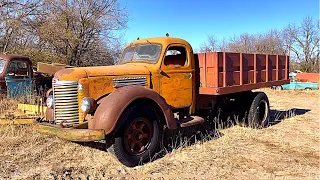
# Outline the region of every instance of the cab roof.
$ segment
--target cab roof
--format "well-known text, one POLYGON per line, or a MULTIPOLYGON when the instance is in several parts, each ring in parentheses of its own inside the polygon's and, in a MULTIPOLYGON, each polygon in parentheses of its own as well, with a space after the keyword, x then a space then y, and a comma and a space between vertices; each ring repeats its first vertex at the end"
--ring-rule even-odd
POLYGON ((156 43, 164 45, 162 46, 167 46, 167 45, 176 43, 183 44, 184 44, 190 47, 191 49, 191 45, 186 41, 180 38, 168 37, 157 37, 153 38, 145 38, 134 41, 128 44, 126 47, 137 44, 144 44, 148 43, 148 41, 151 43, 156 43))
POLYGON ((0 53, 0 59, 6 60, 7 61, 16 60, 20 59, 18 60, 24 60, 29 62, 30 64, 31 62, 31 61, 28 57, 20 55, 10 54, 4 54, 0 53))

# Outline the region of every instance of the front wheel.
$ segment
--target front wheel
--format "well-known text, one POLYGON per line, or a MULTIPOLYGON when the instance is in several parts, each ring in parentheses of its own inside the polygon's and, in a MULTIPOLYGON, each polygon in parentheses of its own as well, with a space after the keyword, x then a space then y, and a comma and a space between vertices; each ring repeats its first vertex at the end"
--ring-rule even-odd
POLYGON ((146 105, 138 104, 127 108, 120 118, 118 122, 118 127, 115 128, 115 138, 114 145, 112 146, 114 154, 120 162, 127 166, 131 167, 136 166, 145 161, 153 159, 153 157, 158 149, 159 145, 159 141, 161 140, 162 130, 159 117, 156 112, 153 108, 146 105))
POLYGON ((258 93, 257 93, 252 102, 250 108, 248 115, 248 124, 250 127, 257 128, 262 128, 267 127, 267 126, 269 122, 270 111, 270 107, 268 98, 266 94, 262 92, 258 93))

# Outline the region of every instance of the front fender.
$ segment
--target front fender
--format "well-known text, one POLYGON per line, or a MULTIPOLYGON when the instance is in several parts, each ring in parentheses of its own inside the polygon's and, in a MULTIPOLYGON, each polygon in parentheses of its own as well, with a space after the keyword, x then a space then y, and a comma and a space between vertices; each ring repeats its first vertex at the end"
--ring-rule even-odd
POLYGON ((94 118, 88 122, 88 129, 104 129, 106 134, 109 134, 115 127, 119 118, 124 111, 133 101, 138 99, 145 98, 152 100, 160 107, 164 115, 167 125, 169 129, 176 129, 177 127, 171 108, 166 102, 164 98, 162 97, 156 92, 150 89, 140 86, 127 86, 118 89, 102 99, 101 98, 101 102, 94 115, 94 118))

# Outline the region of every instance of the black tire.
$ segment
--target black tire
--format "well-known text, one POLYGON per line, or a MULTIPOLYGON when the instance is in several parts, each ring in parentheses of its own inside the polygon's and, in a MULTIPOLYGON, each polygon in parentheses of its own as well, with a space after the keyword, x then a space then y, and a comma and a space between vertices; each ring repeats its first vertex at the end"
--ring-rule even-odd
POLYGON ((133 167, 139 165, 140 163, 152 160, 159 147, 159 143, 162 138, 162 128, 160 123, 160 119, 156 111, 151 107, 146 105, 140 104, 136 104, 126 109, 125 112, 121 116, 115 129, 114 139, 114 143, 109 151, 113 152, 116 157, 120 162, 129 167, 133 167), (137 129, 133 130, 133 124, 135 128, 138 122, 145 124, 143 128, 145 132, 147 128, 148 129, 153 129, 148 131, 151 136, 147 140, 143 139, 142 134, 136 135, 139 133, 137 129), (133 148, 128 146, 130 146, 138 141, 141 141, 141 143, 146 144, 143 148, 144 150, 136 154, 136 145, 133 145, 133 148), (135 132, 133 134, 129 134, 129 132, 133 131, 135 132), (129 142, 133 140, 135 142, 129 142))
MULTIPOLYGON (((238 93, 236 97, 235 96, 236 100, 234 105, 235 109, 235 115, 234 113, 235 120, 235 124, 239 125, 240 126, 247 126, 248 122, 248 113, 250 109, 251 103, 253 99, 254 93, 250 91, 248 91, 246 92, 238 93)), ((232 109, 232 106, 231 107, 232 109)))
POLYGON ((269 123, 270 111, 270 107, 268 98, 266 94, 262 92, 258 92, 260 93, 255 93, 256 96, 254 98, 251 104, 250 109, 248 115, 248 126, 254 128, 263 128, 267 127, 269 123))
POLYGON ((307 87, 306 86, 305 90, 309 91, 313 89, 309 87, 307 87))

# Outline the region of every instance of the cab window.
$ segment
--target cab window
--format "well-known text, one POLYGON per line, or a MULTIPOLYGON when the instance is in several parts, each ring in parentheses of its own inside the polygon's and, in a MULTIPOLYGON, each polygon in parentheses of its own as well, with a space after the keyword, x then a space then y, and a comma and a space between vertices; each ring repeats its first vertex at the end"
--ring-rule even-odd
POLYGON ((188 65, 187 53, 185 48, 180 46, 172 46, 167 50, 166 55, 164 61, 164 65, 166 66, 183 67, 188 65))
POLYGON ((2 73, 4 69, 6 64, 6 60, 0 59, 0 75, 2 73))
POLYGON ((124 50, 123 55, 120 61, 120 64, 122 64, 130 62, 152 63, 156 63, 158 61, 161 51, 161 45, 157 44, 153 44, 149 43, 151 44, 141 44, 134 46, 129 47, 124 50))
POLYGON ((8 66, 7 68, 6 75, 10 76, 25 77, 30 76, 29 67, 28 69, 28 64, 26 62, 18 61, 11 61, 8 66))

